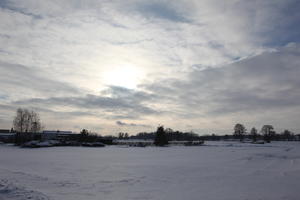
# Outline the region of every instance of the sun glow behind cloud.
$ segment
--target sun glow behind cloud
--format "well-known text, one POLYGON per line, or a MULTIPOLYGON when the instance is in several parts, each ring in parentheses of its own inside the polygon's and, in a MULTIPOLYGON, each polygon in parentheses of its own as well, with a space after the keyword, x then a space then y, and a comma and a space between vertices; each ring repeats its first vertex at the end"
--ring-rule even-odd
POLYGON ((103 72, 102 76, 102 80, 105 85, 108 85, 119 86, 131 89, 135 89, 138 87, 137 86, 144 77, 144 73, 141 68, 136 67, 135 65, 129 64, 120 64, 110 68, 106 71, 103 72))

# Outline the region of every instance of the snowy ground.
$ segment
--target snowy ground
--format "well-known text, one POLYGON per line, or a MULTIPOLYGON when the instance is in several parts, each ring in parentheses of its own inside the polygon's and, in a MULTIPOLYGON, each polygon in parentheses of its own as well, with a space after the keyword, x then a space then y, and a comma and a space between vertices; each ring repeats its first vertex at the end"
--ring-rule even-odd
POLYGON ((300 200, 300 142, 274 142, 270 144, 260 145, 218 142, 206 142, 207 146, 157 148, 153 147, 139 148, 124 148, 115 146, 102 148, 76 147, 58 147, 34 149, 25 149, 0 144, 0 200, 19 200, 23 199, 44 200, 144 200, 150 199, 161 200, 277 200, 300 200))

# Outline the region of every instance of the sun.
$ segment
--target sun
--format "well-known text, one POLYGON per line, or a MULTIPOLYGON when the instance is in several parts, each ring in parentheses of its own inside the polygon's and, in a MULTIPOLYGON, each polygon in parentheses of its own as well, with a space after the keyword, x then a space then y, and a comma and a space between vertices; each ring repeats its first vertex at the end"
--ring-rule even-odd
POLYGON ((119 86, 131 89, 135 89, 143 77, 144 74, 142 70, 141 70, 137 67, 133 65, 125 64, 121 65, 120 65, 112 67, 103 73, 103 78, 104 84, 109 85, 119 86))

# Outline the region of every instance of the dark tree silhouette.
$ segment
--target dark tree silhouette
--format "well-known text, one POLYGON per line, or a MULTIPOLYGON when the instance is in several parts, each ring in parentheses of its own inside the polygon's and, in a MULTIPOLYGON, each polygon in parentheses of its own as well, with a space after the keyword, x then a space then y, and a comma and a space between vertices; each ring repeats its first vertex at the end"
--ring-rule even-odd
POLYGON ((123 139, 124 137, 124 133, 123 132, 119 132, 118 137, 118 139, 123 139))
POLYGON ((129 139, 129 137, 128 133, 125 133, 124 135, 124 139, 127 139, 125 140, 129 139))
POLYGON ((250 134, 252 138, 253 142, 256 142, 258 134, 257 133, 257 129, 254 127, 253 127, 250 132, 250 134))
MULTIPOLYGON (((185 141, 202 140, 203 138, 203 136, 199 136, 198 134, 192 132, 187 132, 175 131, 170 128, 165 128, 165 133, 168 141, 185 141)), ((130 137, 128 138, 135 139, 144 139, 154 140, 155 138, 156 132, 152 132, 148 133, 146 132, 142 132, 135 135, 128 136, 130 137)))
POLYGON ((82 129, 80 133, 79 142, 94 142, 96 138, 96 136, 92 134, 86 129, 82 129))
POLYGON ((292 132, 288 130, 284 130, 284 133, 283 131, 282 136, 284 140, 289 140, 287 141, 293 140, 291 139, 295 137, 294 136, 292 132))
POLYGON ((263 133, 264 139, 268 144, 270 142, 272 138, 275 134, 275 133, 274 129, 272 125, 264 125, 261 130, 262 135, 263 133))
POLYGON ((118 135, 118 139, 129 139, 129 137, 128 133, 119 132, 118 135))
POLYGON ((13 129, 16 131, 21 133, 26 132, 36 133, 40 131, 42 128, 41 122, 40 119, 39 114, 33 111, 30 111, 27 109, 18 108, 16 114, 16 115, 13 121, 13 129))
POLYGON ((245 133, 246 133, 246 129, 244 125, 243 124, 239 124, 239 123, 235 125, 234 128, 234 136, 239 139, 241 140, 239 141, 243 141, 245 133))
POLYGON ((157 146, 163 146, 168 144, 168 142, 167 138, 166 133, 163 126, 158 126, 155 136, 154 143, 157 146))

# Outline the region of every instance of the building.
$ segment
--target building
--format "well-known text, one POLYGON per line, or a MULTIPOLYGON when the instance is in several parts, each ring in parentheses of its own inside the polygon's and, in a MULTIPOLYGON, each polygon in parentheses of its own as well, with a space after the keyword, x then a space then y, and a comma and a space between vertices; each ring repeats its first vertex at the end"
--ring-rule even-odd
POLYGON ((0 129, 0 141, 2 142, 9 143, 13 143, 15 141, 16 133, 12 132, 9 131, 11 130, 5 129, 0 129))
POLYGON ((79 134, 75 133, 72 133, 72 131, 65 131, 55 130, 57 131, 50 130, 46 130, 42 132, 41 137, 42 140, 62 140, 66 141, 67 140, 71 140, 77 138, 79 134))

